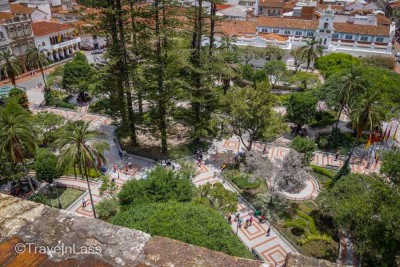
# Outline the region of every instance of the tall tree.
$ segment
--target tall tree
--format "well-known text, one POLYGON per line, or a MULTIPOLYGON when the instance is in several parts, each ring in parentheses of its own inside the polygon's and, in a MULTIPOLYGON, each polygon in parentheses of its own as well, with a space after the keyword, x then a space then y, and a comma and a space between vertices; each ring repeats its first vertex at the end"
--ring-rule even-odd
POLYGON ((16 87, 16 77, 22 73, 22 69, 20 65, 20 62, 13 56, 9 50, 5 50, 7 51, 1 51, 0 54, 0 63, 1 61, 0 69, 0 73, 1 73, 10 79, 13 86, 16 87))
POLYGON ((347 230, 351 236, 355 246, 355 252, 361 256, 361 262, 366 266, 397 266, 396 262, 400 254, 400 196, 395 190, 386 185, 384 181, 370 176, 355 174, 348 174, 336 182, 332 189, 322 192, 318 198, 318 201, 324 213, 331 216, 339 229, 347 230))
POLYGON ((129 121, 129 129, 132 145, 138 145, 137 139, 136 130, 136 120, 133 108, 133 99, 131 89, 132 85, 128 71, 129 71, 128 60, 129 60, 126 45, 127 40, 125 36, 124 21, 126 18, 124 10, 122 9, 121 0, 115 0, 116 15, 117 21, 117 26, 119 38, 118 42, 119 46, 121 59, 120 66, 122 74, 124 78, 125 86, 125 91, 127 108, 129 121))
POLYGON ((98 162, 100 161, 106 164, 106 160, 104 156, 104 151, 109 148, 108 143, 100 141, 95 141, 92 139, 96 137, 96 133, 89 130, 90 124, 89 122, 80 121, 76 121, 67 125, 67 126, 56 142, 56 146, 60 149, 59 165, 63 167, 69 167, 77 164, 83 179, 86 178, 94 218, 96 218, 96 214, 89 179, 89 170, 98 168, 98 162))
POLYGON ((352 98, 355 99, 355 95, 361 91, 364 91, 365 89, 364 85, 365 83, 361 75, 360 69, 357 68, 353 65, 347 73, 347 71, 342 73, 342 76, 339 81, 340 88, 337 95, 337 100, 340 107, 338 117, 336 123, 336 129, 338 126, 339 121, 342 113, 345 108, 349 105, 352 98))
POLYGON ((225 105, 226 119, 233 132, 232 133, 238 136, 247 150, 250 151, 254 142, 258 138, 265 138, 278 133, 283 129, 280 121, 275 113, 272 109, 275 99, 272 93, 265 85, 259 84, 254 88, 250 87, 238 88, 234 88, 228 92, 223 101, 224 105, 225 105))
POLYGON ((308 72, 308 70, 310 66, 318 57, 322 56, 324 48, 321 44, 320 46, 320 41, 314 37, 312 39, 308 40, 306 40, 306 44, 300 48, 306 60, 307 65, 306 69, 308 72))
MULTIPOLYGON (((30 126, 30 113, 29 113, 12 100, 5 107, 0 109, 0 146, 1 154, 7 155, 7 157, 14 166, 18 165, 22 165, 26 176, 27 172, 25 158, 33 157, 36 147, 36 137, 30 126)), ((30 179, 28 179, 32 192, 34 192, 34 189, 31 183, 30 179)))
POLYGON ((380 127, 386 116, 381 104, 380 97, 381 92, 368 92, 362 95, 361 95, 360 99, 351 106, 350 118, 351 118, 353 126, 357 132, 357 137, 360 138, 364 129, 366 128, 372 132, 376 127, 380 127))
POLYGON ((50 88, 48 87, 44 73, 44 69, 43 68, 48 65, 50 64, 49 60, 46 56, 43 51, 38 48, 34 47, 30 47, 27 51, 25 61, 27 65, 31 68, 38 68, 40 69, 44 85, 45 92, 46 94, 50 94, 50 88))

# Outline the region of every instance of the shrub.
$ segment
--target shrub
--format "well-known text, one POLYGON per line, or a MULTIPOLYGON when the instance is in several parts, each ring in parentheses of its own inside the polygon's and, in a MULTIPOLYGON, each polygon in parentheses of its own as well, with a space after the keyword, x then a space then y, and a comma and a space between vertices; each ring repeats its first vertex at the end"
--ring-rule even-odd
POLYGON ((103 220, 108 221, 117 214, 119 210, 119 206, 117 201, 113 199, 102 199, 96 206, 96 211, 99 218, 103 220))
POLYGON ((334 173, 327 169, 319 166, 314 165, 310 165, 312 168, 314 172, 327 176, 330 178, 333 178, 334 177, 334 173))
POLYGON ((250 190, 257 189, 261 184, 261 180, 257 179, 253 179, 248 175, 242 174, 238 174, 231 177, 230 176, 230 180, 237 185, 240 189, 245 190, 250 190))
POLYGON ((156 168, 149 172, 146 179, 138 180, 133 180, 126 182, 118 195, 121 204, 125 206, 142 204, 142 203, 165 202, 172 200, 183 202, 191 201, 194 193, 194 188, 190 178, 179 172, 175 172, 159 166, 156 167, 156 168))
POLYGON ((110 99, 106 98, 104 98, 92 104, 90 104, 89 108, 91 112, 99 113, 103 114, 112 115, 110 99))
POLYGON ((210 249, 226 253, 235 256, 242 257, 253 258, 250 252, 240 241, 238 237, 233 234, 231 228, 220 214, 211 208, 193 203, 165 202, 167 203, 151 203, 139 205, 117 214, 111 221, 114 224, 130 228, 143 231, 152 235, 156 235, 163 236, 210 249))
POLYGON ((57 159, 56 155, 50 152, 49 150, 45 149, 39 149, 35 157, 35 164, 36 178, 40 180, 45 181, 49 183, 52 183, 54 179, 55 179, 59 178, 62 174, 62 170, 59 169, 57 165, 57 159))
POLYGON ((332 124, 336 122, 335 112, 331 112, 325 111, 323 112, 317 112, 315 116, 315 121, 309 126, 312 127, 324 127, 332 124))
POLYGON ((9 92, 9 97, 12 98, 16 99, 17 103, 22 107, 29 110, 29 101, 27 95, 25 91, 19 88, 12 88, 9 92))
POLYGON ((311 160, 313 156, 313 152, 315 151, 316 147, 314 140, 307 137, 305 137, 297 136, 292 142, 290 146, 290 147, 303 154, 303 161, 302 159, 303 164, 308 165, 311 160))
POLYGON ((291 229, 292 234, 296 236, 300 236, 304 234, 304 232, 305 232, 303 228, 302 228, 295 227, 291 229))
POLYGON ((51 206, 51 202, 49 198, 44 194, 40 193, 36 193, 38 194, 31 195, 28 199, 34 202, 43 204, 49 206, 51 206))

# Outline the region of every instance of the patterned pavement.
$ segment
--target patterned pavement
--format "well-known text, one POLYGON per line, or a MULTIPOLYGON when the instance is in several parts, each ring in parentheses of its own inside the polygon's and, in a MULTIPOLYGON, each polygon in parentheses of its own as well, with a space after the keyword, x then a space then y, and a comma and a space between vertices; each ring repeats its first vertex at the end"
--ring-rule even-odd
MULTIPOLYGON (((254 220, 251 226, 246 229, 244 227, 238 228, 236 222, 232 222, 231 226, 233 232, 237 234, 242 241, 249 249, 253 249, 268 263, 272 266, 283 266, 287 253, 291 252, 296 253, 296 249, 291 246, 276 230, 271 227, 271 231, 269 236, 267 236, 267 231, 271 224, 267 223, 260 224, 254 216, 254 211, 248 203, 240 196, 237 210, 244 222, 252 216, 254 220)), ((204 156, 205 162, 210 162, 210 164, 197 166, 197 170, 196 175, 193 181, 196 186, 203 185, 207 183, 215 184, 216 183, 222 183, 227 190, 235 191, 230 185, 222 180, 219 175, 220 171, 217 167, 212 164, 213 158, 211 151, 209 154, 204 156)), ((236 153, 241 150, 240 142, 236 139, 232 138, 231 139, 218 142, 214 142, 215 151, 215 155, 222 155, 219 153, 230 150, 236 153)), ((277 150, 267 152, 270 153, 275 154, 279 157, 284 157, 284 150, 277 150)))

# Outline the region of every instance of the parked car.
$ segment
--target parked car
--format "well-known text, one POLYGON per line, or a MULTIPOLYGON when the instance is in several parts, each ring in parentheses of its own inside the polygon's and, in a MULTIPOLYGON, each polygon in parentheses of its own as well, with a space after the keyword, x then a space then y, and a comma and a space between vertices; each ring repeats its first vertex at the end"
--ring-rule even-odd
POLYGON ((395 55, 396 58, 400 58, 400 52, 397 52, 395 55))
POLYGON ((94 50, 90 53, 93 55, 99 54, 103 54, 104 52, 104 50, 102 49, 98 49, 100 50, 94 50))

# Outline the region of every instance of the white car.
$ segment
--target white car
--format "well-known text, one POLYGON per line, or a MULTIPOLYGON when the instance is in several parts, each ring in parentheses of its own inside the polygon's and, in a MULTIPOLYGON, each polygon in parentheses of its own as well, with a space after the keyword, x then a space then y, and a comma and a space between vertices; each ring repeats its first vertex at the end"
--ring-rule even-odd
POLYGON ((399 58, 400 56, 400 52, 397 52, 395 55, 395 57, 399 58))

